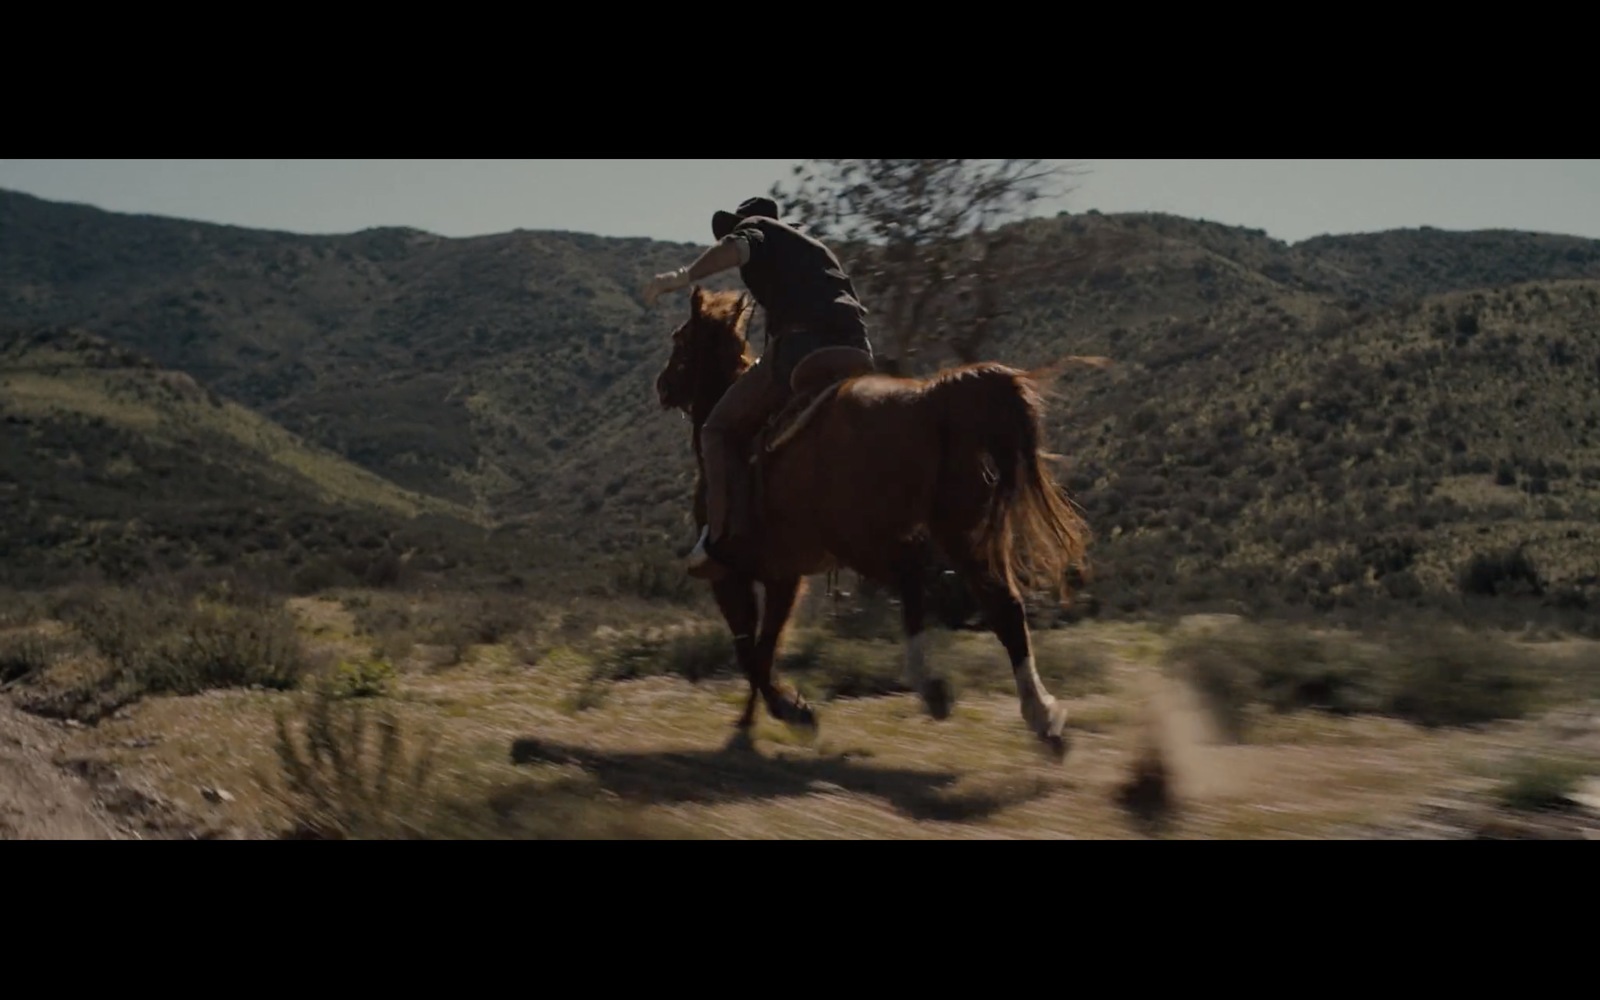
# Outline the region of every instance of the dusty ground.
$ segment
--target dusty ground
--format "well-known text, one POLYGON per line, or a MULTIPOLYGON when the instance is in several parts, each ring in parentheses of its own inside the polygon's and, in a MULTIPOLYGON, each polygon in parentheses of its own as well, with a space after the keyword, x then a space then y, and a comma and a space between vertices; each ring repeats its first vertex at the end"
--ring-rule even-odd
MULTIPOLYGON (((1600 800, 1545 815, 1512 815, 1494 806, 1487 794, 1517 761, 1541 755, 1600 762, 1600 710, 1581 705, 1518 723, 1433 732, 1385 718, 1335 718, 1309 713, 1274 718, 1247 746, 1221 743, 1191 695, 1160 672, 1161 641, 1142 627, 1106 625, 1039 635, 1041 661, 1075 643, 1098 644, 1110 667, 1098 692, 1072 697, 1072 748, 1062 764, 1040 754, 1021 722, 1014 696, 966 691, 950 719, 934 723, 910 695, 823 702, 821 732, 811 742, 764 718, 751 745, 731 739, 744 683, 661 677, 609 684, 597 698, 581 699, 589 667, 582 654, 556 647, 528 662, 510 645, 478 646, 461 664, 437 668, 422 649, 407 662, 390 697, 360 700, 369 712, 395 711, 408 766, 427 732, 439 737, 430 786, 448 798, 398 795, 391 809, 401 823, 433 836, 1040 839, 1061 838, 1600 837, 1600 800), (1148 759, 1163 762, 1170 809, 1154 811, 1132 781, 1148 759)), ((310 696, 230 689, 187 698, 150 697, 91 727, 38 719, 0 702, 0 838, 276 837, 289 822, 273 719, 279 711, 303 708, 310 696)), ((309 633, 331 647, 355 649, 349 616, 332 601, 297 601, 309 633)), ((992 637, 963 635, 944 645, 934 665, 975 658, 1005 669, 992 637)))
POLYGON ((60 743, 59 734, 51 731, 49 726, 7 706, 0 706, 0 836, 9 839, 40 839, 73 840, 119 839, 123 836, 105 809, 95 802, 93 789, 83 780, 69 775, 51 759, 51 751, 60 743))
POLYGON ((213 836, 216 830, 197 818, 185 817, 148 792, 93 757, 78 756, 72 751, 82 733, 67 723, 35 718, 0 700, 0 839, 59 840, 188 839, 213 836))

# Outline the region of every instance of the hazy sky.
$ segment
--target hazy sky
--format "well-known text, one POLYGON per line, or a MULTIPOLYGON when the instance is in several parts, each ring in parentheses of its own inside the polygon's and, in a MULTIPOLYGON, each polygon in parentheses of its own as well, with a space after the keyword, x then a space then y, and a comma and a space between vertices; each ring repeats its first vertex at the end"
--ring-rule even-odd
MULTIPOLYGON (((708 241, 710 211, 767 191, 773 181, 789 177, 790 160, 30 160, 0 159, 0 188, 103 208, 305 233, 339 233, 386 225, 406 225, 447 236, 467 236, 521 229, 555 229, 694 242, 708 241)), ((1317 235, 1427 225, 1443 229, 1512 228, 1600 238, 1600 160, 1082 160, 1076 191, 1043 210, 1160 211, 1260 229, 1291 242, 1317 235)))

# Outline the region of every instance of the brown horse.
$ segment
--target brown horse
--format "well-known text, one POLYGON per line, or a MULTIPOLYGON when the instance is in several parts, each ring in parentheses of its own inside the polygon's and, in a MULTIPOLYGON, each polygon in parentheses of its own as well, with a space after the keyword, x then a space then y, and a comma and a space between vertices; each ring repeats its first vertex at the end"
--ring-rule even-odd
MULTIPOLYGON (((990 627, 1009 654, 1024 721, 1059 759, 1065 752, 1066 709, 1046 690, 1037 672, 1019 587, 1026 583, 1056 585, 1069 595, 1068 573, 1083 570, 1089 529, 1041 464, 1039 387, 1044 376, 996 364, 970 364, 922 380, 872 373, 866 354, 839 347, 815 354, 793 372, 791 403, 765 428, 755 449, 757 491, 752 503, 760 548, 735 561, 747 567, 712 584, 751 690, 738 727, 751 727, 758 694, 776 720, 815 728, 817 716, 797 691, 775 679, 774 653, 807 576, 843 566, 900 591, 909 680, 934 719, 946 718, 952 703, 948 683, 928 671, 924 647, 924 569, 935 545, 979 599, 990 627), (758 636, 755 582, 763 584, 765 603, 758 636)), ((674 332, 672 354, 655 382, 659 403, 691 417, 696 458, 700 460, 700 428, 723 393, 753 364, 745 334, 754 302, 739 292, 708 292, 696 285, 691 292, 691 318, 674 332)), ((705 525, 703 474, 694 499, 696 527, 705 525)))

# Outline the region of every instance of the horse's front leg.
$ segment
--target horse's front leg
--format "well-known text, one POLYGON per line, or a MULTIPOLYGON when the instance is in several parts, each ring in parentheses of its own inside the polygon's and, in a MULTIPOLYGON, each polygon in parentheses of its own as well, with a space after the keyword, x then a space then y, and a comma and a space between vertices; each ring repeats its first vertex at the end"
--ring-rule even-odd
POLYGON ((765 589, 765 604, 754 660, 755 683, 765 698, 769 712, 774 718, 791 725, 812 729, 818 728, 815 712, 796 689, 776 680, 775 660, 777 645, 794 609, 802 582, 801 577, 767 583, 765 589))
POLYGON ((745 708, 736 725, 741 729, 748 730, 753 725, 757 698, 761 691, 759 679, 756 634, 758 607, 753 583, 749 578, 730 574, 712 585, 715 600, 733 636, 735 656, 750 685, 750 693, 745 708))
POLYGON ((896 574, 901 603, 903 632, 906 640, 906 673, 911 686, 921 697, 930 716, 936 720, 945 720, 951 713, 953 694, 947 678, 930 672, 927 662, 926 602, 925 577, 929 554, 926 546, 916 545, 908 548, 898 559, 896 574))

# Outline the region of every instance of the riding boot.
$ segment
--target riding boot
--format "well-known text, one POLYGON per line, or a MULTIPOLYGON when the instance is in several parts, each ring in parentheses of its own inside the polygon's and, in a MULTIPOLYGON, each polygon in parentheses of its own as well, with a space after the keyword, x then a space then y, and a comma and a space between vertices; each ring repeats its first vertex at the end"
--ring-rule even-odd
POLYGON ((742 470, 739 463, 743 449, 736 440, 725 440, 723 448, 707 451, 709 474, 707 478, 708 522, 688 559, 688 573, 692 576, 714 580, 724 575, 730 567, 720 550, 729 536, 730 522, 736 522, 742 470))
POLYGON ((785 392, 772 376, 770 363, 764 358, 732 384, 702 425, 700 440, 706 478, 709 526, 690 557, 689 573, 699 577, 718 577, 729 569, 748 570, 751 562, 744 537, 750 528, 749 463, 751 446, 766 417, 784 401, 785 392), (729 565, 729 557, 738 561, 738 566, 729 565))
MULTIPOLYGON (((722 509, 725 513, 720 533, 714 525, 705 535, 700 550, 706 557, 698 563, 711 562, 724 569, 753 571, 754 539, 752 481, 753 471, 749 463, 750 442, 730 440, 724 457, 725 493, 722 509)), ((701 576, 718 570, 703 565, 694 572, 701 576)))

